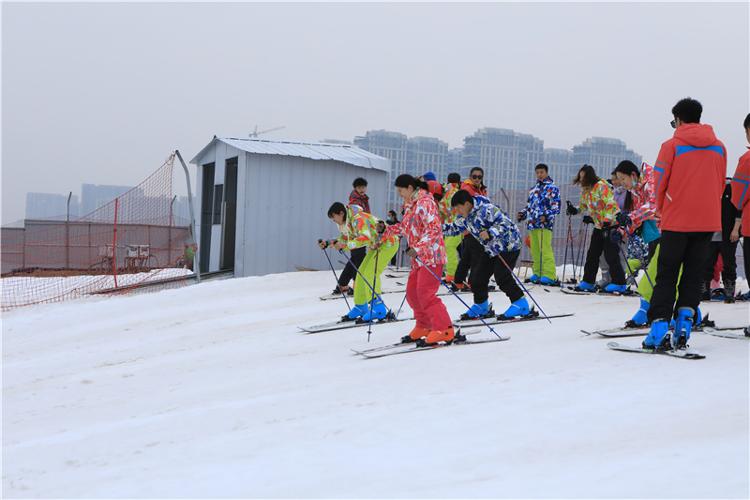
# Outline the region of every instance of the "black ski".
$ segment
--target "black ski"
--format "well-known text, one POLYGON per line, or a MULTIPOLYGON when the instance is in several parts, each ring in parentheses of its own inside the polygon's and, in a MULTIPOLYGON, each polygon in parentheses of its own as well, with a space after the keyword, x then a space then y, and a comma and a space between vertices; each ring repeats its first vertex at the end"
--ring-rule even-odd
MULTIPOLYGON (((354 354, 362 355, 367 354, 385 351, 401 347, 414 347, 414 343, 399 342, 390 344, 385 345, 361 350, 351 349, 354 354)), ((483 331, 480 329, 472 329, 468 330, 460 330, 460 334, 464 336, 464 337, 478 334, 483 331)))
MULTIPOLYGON (((370 324, 368 322, 346 321, 337 321, 335 322, 328 323, 306 327, 298 327, 304 334, 313 334, 339 330, 366 327, 370 324)), ((379 325, 413 320, 415 318, 408 318, 396 319, 392 317, 372 322, 373 325, 379 325)))
POLYGON ((690 349, 658 350, 644 348, 641 346, 630 346, 617 343, 613 341, 606 344, 611 349, 620 351, 650 354, 660 354, 685 359, 704 359, 705 355, 690 349))
MULTIPOLYGON (((532 321, 537 320, 545 320, 546 318, 538 314, 538 311, 537 314, 533 316, 520 317, 507 319, 500 319, 496 317, 492 317, 484 320, 488 325, 503 324, 508 324, 532 321)), ((465 327, 480 327, 485 325, 479 319, 473 319, 460 321, 455 322, 459 325, 465 327)), ((574 316, 574 313, 567 313, 569 314, 550 315, 549 319, 561 318, 574 316)))
POLYGON ((430 350, 455 346, 481 344, 497 342, 509 340, 511 337, 502 336, 498 337, 479 340, 466 340, 458 341, 448 344, 437 344, 426 346, 418 346, 414 344, 399 344, 399 347, 388 350, 373 352, 357 352, 365 358, 371 359, 389 356, 430 350))
POLYGON ((628 297, 634 296, 638 296, 637 292, 630 290, 624 293, 615 293, 605 292, 600 290, 589 292, 587 291, 577 290, 570 288, 560 287, 561 292, 570 295, 578 295, 601 296, 628 297))

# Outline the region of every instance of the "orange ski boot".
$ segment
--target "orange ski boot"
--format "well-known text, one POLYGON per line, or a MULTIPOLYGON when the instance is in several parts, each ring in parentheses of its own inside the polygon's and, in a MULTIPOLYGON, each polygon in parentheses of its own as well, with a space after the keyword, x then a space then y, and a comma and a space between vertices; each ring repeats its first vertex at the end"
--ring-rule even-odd
POLYGON ((443 330, 431 330, 424 340, 424 345, 431 345, 439 343, 439 342, 452 343, 455 337, 454 328, 451 326, 450 328, 443 330))
POLYGON ((411 343, 416 342, 426 336, 430 333, 429 329, 416 325, 408 335, 403 337, 401 340, 402 343, 411 343))

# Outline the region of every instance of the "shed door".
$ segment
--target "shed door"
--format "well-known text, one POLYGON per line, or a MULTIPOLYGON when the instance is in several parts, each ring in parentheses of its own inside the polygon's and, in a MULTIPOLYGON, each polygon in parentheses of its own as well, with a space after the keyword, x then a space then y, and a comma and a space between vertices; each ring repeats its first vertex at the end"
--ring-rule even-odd
POLYGON ((208 272, 210 259, 211 236, 213 213, 214 176, 215 168, 215 163, 202 165, 202 184, 201 207, 200 236, 200 273, 208 272))
POLYGON ((224 218, 222 232, 222 251, 220 263, 220 269, 225 270, 233 270, 235 258, 236 224, 236 210, 238 167, 238 158, 234 157, 226 160, 224 196, 224 218))

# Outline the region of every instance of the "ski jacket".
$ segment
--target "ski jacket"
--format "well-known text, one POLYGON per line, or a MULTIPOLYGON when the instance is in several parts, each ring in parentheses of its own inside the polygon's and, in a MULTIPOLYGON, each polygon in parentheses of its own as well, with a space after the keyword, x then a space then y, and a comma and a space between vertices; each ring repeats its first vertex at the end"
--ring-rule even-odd
POLYGON ((471 179, 465 179, 462 184, 460 188, 468 192, 473 196, 480 196, 487 197, 487 191, 485 186, 479 187, 481 188, 476 188, 471 179))
POLYGON ((594 221, 595 228, 602 229, 602 226, 608 223, 613 225, 617 214, 619 213, 619 209, 613 195, 613 188, 604 180, 600 179, 596 184, 589 189, 583 189, 581 194, 579 211, 589 214, 594 221))
MULTIPOLYGON (((363 210, 359 205, 351 205, 347 207, 346 220, 343 224, 339 226, 340 235, 337 241, 345 244, 349 250, 369 246, 375 243, 378 239, 377 226, 379 219, 363 210)), ((398 244, 398 238, 395 236, 390 236, 383 241, 384 246, 389 247, 398 244)))
MULTIPOLYGON (((427 190, 417 189, 411 200, 404 205, 404 214, 400 222, 387 227, 383 237, 392 237, 403 234, 407 238, 408 246, 416 251, 419 258, 423 264, 431 267, 446 264, 446 254, 438 207, 432 195, 427 190)), ((412 259, 412 267, 420 267, 419 261, 412 259)))
POLYGON ((726 173, 726 148, 716 137, 710 125, 691 123, 679 126, 672 138, 662 144, 655 167, 657 174, 657 209, 661 216, 661 229, 680 232, 713 232, 721 230, 721 201, 726 173))
POLYGON ((630 190, 632 198, 632 209, 629 214, 632 224, 628 229, 631 234, 641 227, 646 220, 654 220, 657 218, 656 213, 656 178, 653 166, 643 161, 641 168, 641 174, 638 183, 630 190))
POLYGON ((467 230, 483 247, 486 253, 493 257, 501 253, 514 251, 521 249, 522 242, 519 230, 515 223, 498 207, 494 205, 485 197, 474 196, 474 207, 467 217, 457 215, 453 223, 443 225, 443 231, 445 235, 450 236, 458 235, 467 230), (483 240, 479 234, 486 230, 491 237, 487 240, 483 240))
POLYGON ((627 190, 620 186, 615 187, 610 185, 613 191, 613 196, 618 207, 619 211, 624 211, 627 197, 627 190))
POLYGON ((732 182, 732 202, 739 212, 738 217, 741 217, 741 234, 745 237, 750 237, 750 151, 747 151, 744 155, 740 157, 732 182))
POLYGON ((349 197, 349 205, 357 205, 363 209, 366 213, 371 213, 369 203, 369 198, 366 193, 362 194, 358 193, 355 188, 350 194, 349 197))
POLYGON ((560 214, 560 191, 550 176, 543 180, 539 181, 530 189, 528 197, 527 206, 522 212, 522 218, 527 220, 527 230, 542 229, 553 229, 555 217, 560 214), (546 217, 544 223, 540 220, 542 216, 546 217))
POLYGON ((456 217, 452 210, 451 201, 454 195, 460 188, 459 183, 446 183, 444 186, 444 195, 439 204, 439 209, 442 223, 450 223, 454 221, 456 217))

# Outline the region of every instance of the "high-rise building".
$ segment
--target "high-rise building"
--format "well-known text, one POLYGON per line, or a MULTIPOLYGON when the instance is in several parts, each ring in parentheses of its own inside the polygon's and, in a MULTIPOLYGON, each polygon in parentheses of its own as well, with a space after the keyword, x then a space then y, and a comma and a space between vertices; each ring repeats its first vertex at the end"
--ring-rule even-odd
POLYGON ((573 162, 580 167, 584 164, 588 164, 594 167, 599 177, 608 179, 611 173, 620 161, 628 159, 640 167, 642 161, 642 157, 629 149, 623 141, 613 138, 593 137, 587 139, 580 144, 573 146, 573 162))
POLYGON ((100 185, 86 184, 82 184, 81 191, 81 216, 84 216, 105 205, 133 188, 128 186, 100 185))
MULTIPOLYGON (((25 219, 46 219, 65 220, 68 215, 68 195, 48 193, 37 193, 30 192, 26 194, 25 219)), ((79 213, 79 205, 77 196, 71 196, 69 214, 71 218, 77 217, 79 213)))
POLYGON ((433 172, 439 182, 444 183, 445 181, 448 156, 448 144, 445 142, 436 138, 426 137, 413 137, 408 139, 407 146, 407 152, 406 171, 401 173, 408 173, 417 177, 429 171, 433 172))

